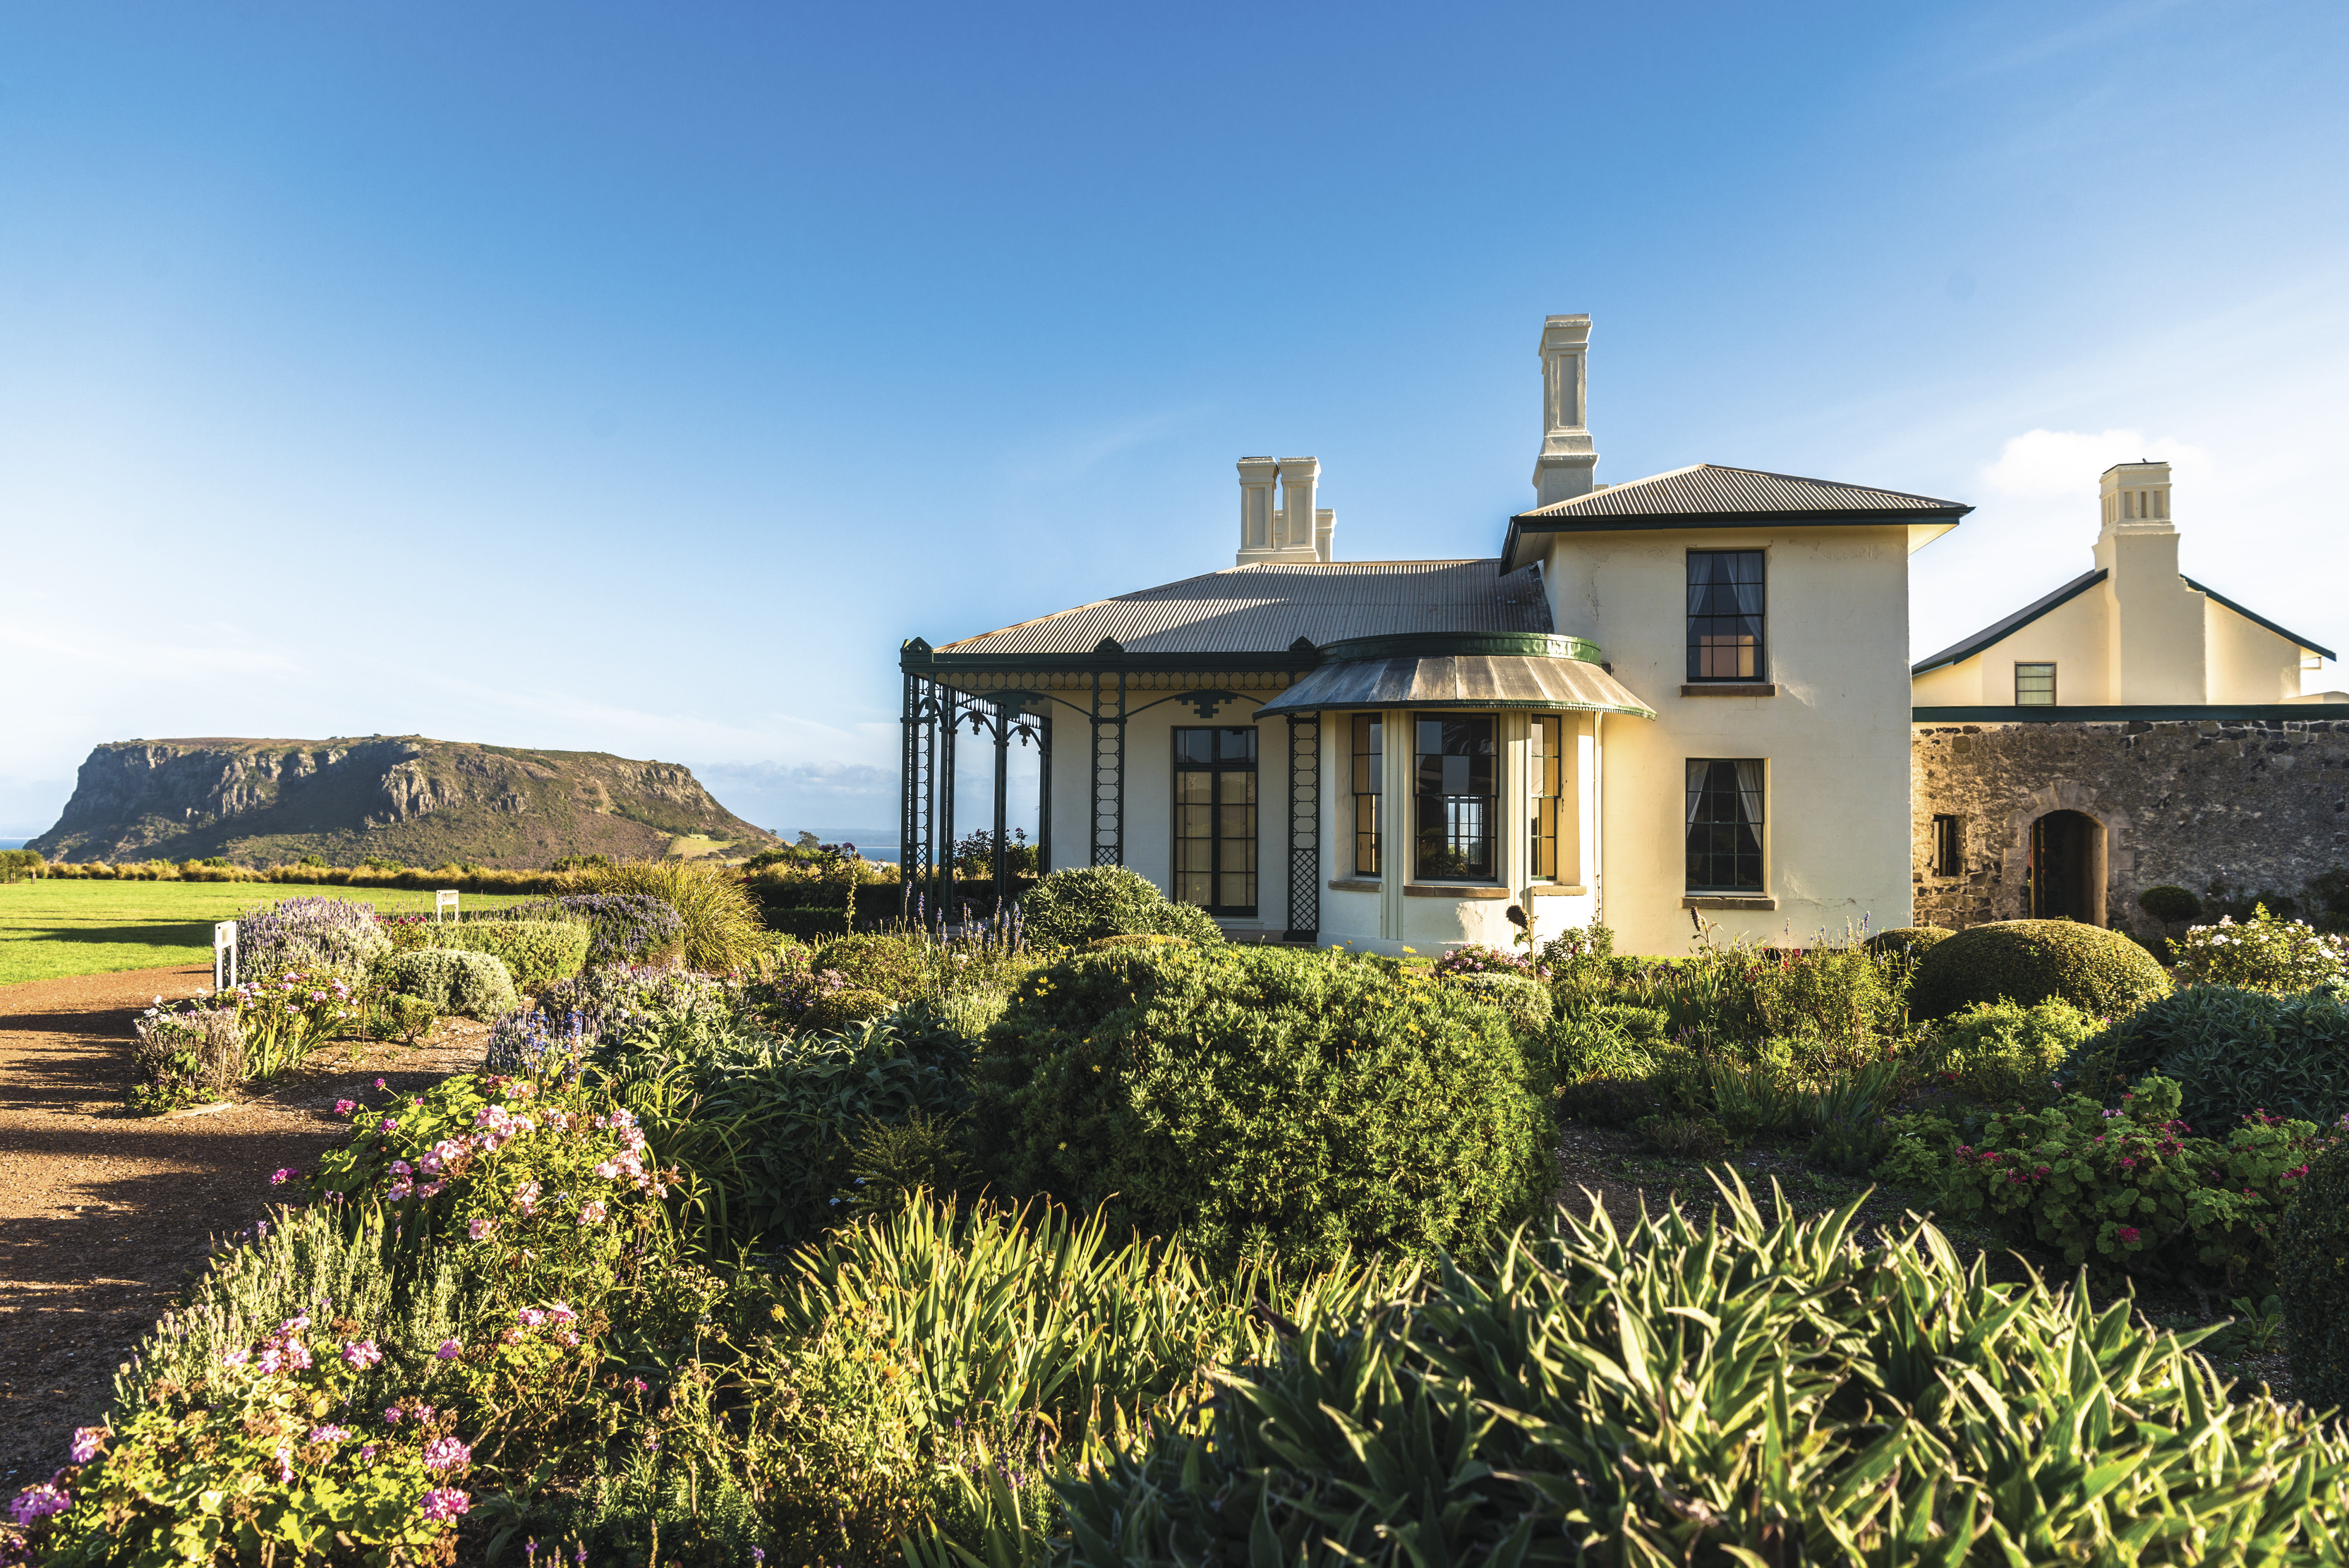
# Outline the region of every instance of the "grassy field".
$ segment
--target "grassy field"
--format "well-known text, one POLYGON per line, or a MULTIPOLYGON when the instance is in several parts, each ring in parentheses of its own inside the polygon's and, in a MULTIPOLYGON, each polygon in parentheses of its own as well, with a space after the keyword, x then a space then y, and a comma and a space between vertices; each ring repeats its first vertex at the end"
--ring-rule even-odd
MULTIPOLYGON (((211 961, 212 922, 237 918, 245 909, 287 898, 323 895, 356 898, 384 913, 431 912, 433 894, 427 890, 359 889, 248 883, 193 883, 38 880, 0 885, 0 983, 211 961)), ((461 908, 482 909, 525 901, 527 895, 465 894, 461 908)))

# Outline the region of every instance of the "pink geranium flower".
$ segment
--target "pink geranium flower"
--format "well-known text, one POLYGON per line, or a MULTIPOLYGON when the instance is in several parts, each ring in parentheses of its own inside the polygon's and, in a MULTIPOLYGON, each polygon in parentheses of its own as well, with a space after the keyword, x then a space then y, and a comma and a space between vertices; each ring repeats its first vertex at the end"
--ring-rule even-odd
POLYGON ((441 1471, 461 1468, 470 1463, 470 1447, 452 1437, 443 1437, 427 1445, 423 1452, 423 1461, 428 1470, 441 1471))
POLYGON ((456 1489, 441 1488, 428 1491, 421 1501, 420 1510, 424 1518, 433 1521, 451 1519, 466 1514, 470 1508, 469 1494, 456 1489))

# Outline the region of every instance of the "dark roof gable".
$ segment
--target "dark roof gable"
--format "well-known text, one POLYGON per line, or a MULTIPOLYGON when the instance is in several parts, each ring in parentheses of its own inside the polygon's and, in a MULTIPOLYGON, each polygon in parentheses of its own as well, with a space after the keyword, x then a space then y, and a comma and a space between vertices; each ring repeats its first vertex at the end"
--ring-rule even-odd
POLYGON ((1516 562, 1526 536, 1532 534, 1761 525, 1789 523, 1821 524, 1954 524, 1972 508, 1962 503, 1866 486, 1707 463, 1610 486, 1516 514, 1510 521, 1504 560, 1516 562))

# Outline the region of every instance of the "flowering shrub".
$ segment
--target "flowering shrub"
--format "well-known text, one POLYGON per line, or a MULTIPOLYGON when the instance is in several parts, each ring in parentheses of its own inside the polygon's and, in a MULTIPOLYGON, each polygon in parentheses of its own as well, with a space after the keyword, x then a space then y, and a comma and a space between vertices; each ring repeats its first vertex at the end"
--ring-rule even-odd
POLYGON ((2222 1140, 2195 1136, 2176 1116, 2179 1102, 2177 1082, 2158 1076, 2142 1079, 2116 1109, 2077 1094, 2053 1109, 1990 1117, 1978 1145, 1955 1144, 1946 1168, 1943 1193, 1962 1210, 1981 1210, 2015 1239, 2049 1246, 2075 1264, 2091 1259, 2129 1269, 2187 1258, 2225 1272, 2231 1285, 2241 1273, 2268 1268, 2269 1237, 2313 1158, 2328 1142, 2312 1123, 2249 1116, 2222 1140))
POLYGON ((1503 973, 1532 979, 1545 979, 1548 971, 1533 961, 1485 946, 1472 944, 1450 950, 1435 962, 1433 971, 1441 977, 1481 973, 1503 973))
POLYGON ((675 961, 682 948, 683 921, 675 908, 657 897, 643 893, 566 895, 506 910, 504 919, 584 919, 592 929, 586 962, 591 966, 612 964, 659 964, 675 961))
POLYGON ((575 1010, 555 1020, 541 1010, 520 1010, 501 1016, 491 1027, 484 1064, 492 1072, 534 1074, 559 1069, 564 1058, 577 1058, 594 1041, 583 1014, 575 1010), (556 1060, 548 1060, 548 1053, 554 1053, 556 1060))
POLYGON ((309 895, 246 909, 238 921, 238 946, 243 976, 264 978, 295 970, 319 980, 340 980, 353 989, 365 983, 374 965, 391 950, 372 905, 342 898, 309 895))
POLYGON ((466 1268, 485 1282, 492 1297, 508 1303, 595 1300, 610 1289, 624 1250, 665 1219, 659 1202, 670 1178, 655 1168, 645 1136, 627 1109, 610 1104, 574 1072, 542 1079, 468 1075, 444 1080, 422 1096, 374 1107, 352 1105, 352 1141, 325 1157, 310 1186, 329 1202, 377 1201, 395 1210, 408 1233, 432 1232, 441 1246, 466 1249, 466 1268))
POLYGON ((135 1021, 134 1060, 145 1080, 131 1096, 136 1109, 165 1111, 199 1092, 222 1093, 247 1078, 268 1079, 302 1062, 328 1039, 358 1026, 362 1012, 349 985, 338 976, 287 971, 217 992, 167 1004, 160 998, 135 1021))
POLYGON ((1983 1102, 2040 1104, 2052 1097, 2055 1070, 2096 1026, 2096 1021, 2063 1000, 2051 999, 2031 1005, 2007 1002, 1978 1003, 1945 1020, 1934 1030, 1931 1044, 1937 1069, 1944 1082, 1983 1102))
POLYGON ((260 1344, 233 1351, 210 1374, 195 1408, 171 1386, 151 1387, 140 1406, 116 1411, 114 1429, 78 1432, 69 1466, 17 1497, 11 1514, 34 1529, 36 1547, 49 1563, 271 1561, 366 1555, 366 1560, 446 1563, 454 1558, 453 1521, 468 1511, 471 1448, 455 1434, 456 1412, 425 1404, 375 1410, 356 1407, 358 1385, 383 1356, 363 1325, 345 1319, 321 1324, 305 1314, 285 1320, 260 1344))
POLYGON ((553 1020, 577 1018, 579 1033, 591 1040, 618 1042, 641 1030, 659 1033, 677 1028, 690 1029, 732 1016, 735 998, 726 983, 690 971, 660 967, 610 964, 592 968, 577 977, 549 988, 540 995, 541 1008, 553 1020))
POLYGON ((2171 942, 2176 960, 2175 977, 2182 983, 2224 984, 2292 994, 2349 982, 2349 937, 2323 935, 2303 921, 2280 919, 2260 904, 2248 922, 2238 923, 2225 916, 2215 925, 2191 927, 2182 940, 2171 942))
POLYGON ((145 1114, 160 1114, 179 1106, 225 1094, 243 1082, 246 1074, 244 1044, 237 1007, 199 997, 185 1008, 165 1005, 160 996, 134 1023, 133 1063, 140 1080, 128 1095, 133 1110, 145 1114))

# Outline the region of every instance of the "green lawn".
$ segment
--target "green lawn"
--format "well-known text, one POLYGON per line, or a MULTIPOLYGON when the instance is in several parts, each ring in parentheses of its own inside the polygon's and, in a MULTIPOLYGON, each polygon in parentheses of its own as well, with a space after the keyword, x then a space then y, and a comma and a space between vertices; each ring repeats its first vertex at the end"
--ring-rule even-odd
MULTIPOLYGON (((212 922, 233 919, 249 907, 294 897, 322 896, 347 898, 370 904, 380 913, 430 912, 434 895, 429 890, 348 888, 286 884, 36 880, 0 885, 0 983, 211 961, 212 922)), ((533 895, 466 893, 460 907, 470 910, 522 902, 533 895)))

